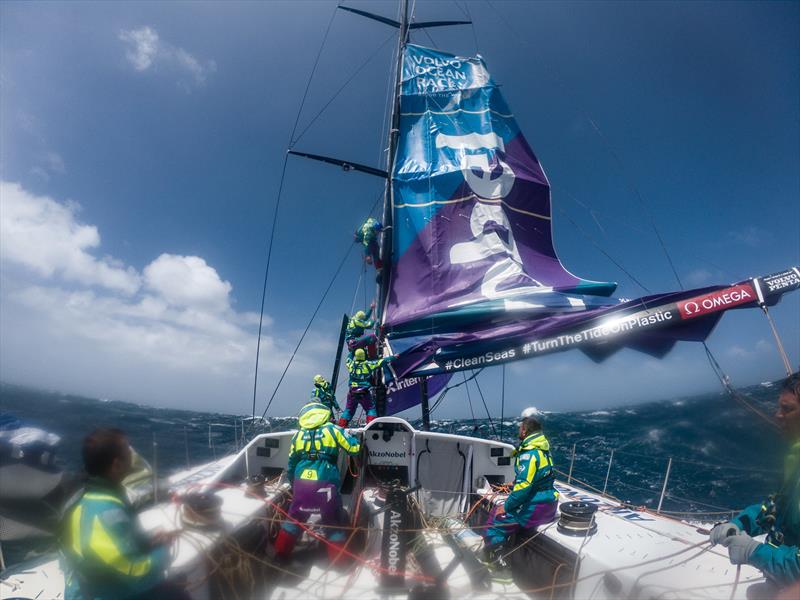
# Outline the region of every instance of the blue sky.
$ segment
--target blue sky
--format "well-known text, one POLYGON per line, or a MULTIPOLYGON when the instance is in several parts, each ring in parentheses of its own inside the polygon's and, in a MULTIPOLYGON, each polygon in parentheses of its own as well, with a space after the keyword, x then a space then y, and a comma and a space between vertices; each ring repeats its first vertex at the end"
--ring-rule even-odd
MULTIPOLYGON (((311 1, 254 3, 1 3, 0 8, 0 261, 0 379, 52 389, 159 405, 248 413, 251 405, 256 326, 267 243, 283 158, 308 78, 335 4, 311 1)), ((686 286, 726 283, 800 264, 800 5, 793 3, 418 2, 415 15, 421 20, 472 16, 476 25, 415 35, 414 41, 460 54, 481 52, 553 184, 555 242, 566 268, 588 279, 620 281, 620 296, 641 296, 642 290, 586 240, 583 231, 653 292, 678 288, 650 224, 650 211, 686 286)), ((318 300, 350 243, 352 229, 367 215, 382 187, 377 179, 291 158, 281 203, 267 297, 258 404, 262 409, 318 300)), ((301 116, 295 148, 378 166, 384 159, 387 79, 394 44, 389 28, 340 11, 335 16, 301 116), (351 83, 329 103, 344 82, 359 69, 351 83)), ((684 344, 662 361, 625 351, 598 366, 574 351, 510 365, 506 370, 506 412, 532 405, 549 410, 602 407, 718 389, 699 345, 684 344)), ((339 316, 352 305, 361 266, 353 250, 277 395, 271 413, 290 414, 306 397, 311 375, 330 371, 339 316)), ((764 316, 751 310, 728 312, 708 342, 735 383, 743 385, 781 376, 781 365, 764 316)), ((800 294, 794 293, 772 311, 794 366, 800 359, 800 294)), ((440 416, 469 416, 466 396, 461 389, 447 397, 440 416)), ((479 377, 488 403, 498 406, 501 371, 496 369, 479 377)), ((348 2, 391 17, 397 9, 391 2, 348 2)))

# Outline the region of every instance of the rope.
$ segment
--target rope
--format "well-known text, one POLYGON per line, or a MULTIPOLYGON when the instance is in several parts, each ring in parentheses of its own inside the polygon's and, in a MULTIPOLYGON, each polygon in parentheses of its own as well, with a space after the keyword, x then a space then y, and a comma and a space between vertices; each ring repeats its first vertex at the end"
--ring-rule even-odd
POLYGON ((705 340, 703 346, 712 369, 719 379, 723 387, 734 400, 738 402, 758 416, 772 427, 776 429, 780 429, 779 425, 768 415, 750 403, 731 386, 730 378, 724 371, 712 353, 705 340))
POLYGON ((769 312, 766 304, 763 303, 759 306, 762 308, 763 312, 767 319, 776 342, 777 347, 785 368, 788 377, 792 376, 793 372, 790 361, 788 357, 777 329, 773 320, 769 312))
POLYGON ((502 376, 501 399, 501 409, 500 430, 500 434, 499 439, 502 440, 503 434, 504 409, 505 395, 505 381, 506 367, 505 362, 502 366, 502 376))
POLYGON ((338 266, 335 272, 316 307, 311 317, 295 347, 293 352, 288 361, 281 375, 261 416, 264 418, 272 403, 286 374, 292 363, 302 343, 330 290, 343 267, 352 249, 353 245, 349 243, 347 251, 338 266))

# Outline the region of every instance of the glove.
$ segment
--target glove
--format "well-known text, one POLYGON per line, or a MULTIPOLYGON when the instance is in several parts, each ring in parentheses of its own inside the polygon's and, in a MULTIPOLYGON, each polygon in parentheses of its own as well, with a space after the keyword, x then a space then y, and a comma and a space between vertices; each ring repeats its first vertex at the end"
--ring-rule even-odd
POLYGON ((731 522, 717 524, 711 531, 709 535, 709 538, 712 545, 721 544, 723 540, 729 536, 737 535, 740 531, 739 527, 735 524, 731 522))
POLYGON ((727 537, 720 542, 720 545, 727 548, 729 553, 729 557, 732 564, 737 565, 746 564, 753 553, 760 543, 741 531, 739 534, 727 537))

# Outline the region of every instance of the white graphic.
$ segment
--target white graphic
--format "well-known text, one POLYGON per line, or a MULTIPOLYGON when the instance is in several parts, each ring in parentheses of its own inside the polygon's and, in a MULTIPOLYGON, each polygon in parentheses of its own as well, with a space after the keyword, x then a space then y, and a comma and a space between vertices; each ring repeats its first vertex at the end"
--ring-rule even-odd
POLYGON ((497 150, 504 151, 503 140, 494 133, 482 134, 473 133, 468 135, 453 136, 442 134, 437 134, 435 144, 437 149, 448 148, 456 152, 456 158, 460 160, 460 166, 466 182, 475 194, 485 199, 498 199, 507 196, 513 186, 515 179, 515 175, 509 165, 499 158, 497 150), (502 174, 492 179, 493 170, 490 166, 490 157, 494 157, 502 170, 502 174))
POLYGON ((540 291, 543 286, 525 273, 522 267, 522 261, 507 217, 500 204, 485 204, 478 202, 474 207, 470 217, 470 229, 476 239, 466 242, 454 244, 450 250, 450 263, 455 264, 465 264, 479 261, 494 255, 500 255, 500 259, 487 269, 481 285, 481 295, 493 299, 518 295, 523 293, 540 291), (532 285, 503 290, 497 290, 505 282, 521 279, 529 280, 532 285), (493 228, 486 230, 486 225, 494 223, 507 231, 507 241, 493 228))
POLYGON ((326 502, 330 502, 332 496, 331 489, 330 487, 326 487, 321 489, 317 490, 317 493, 322 493, 326 494, 327 498, 326 502))

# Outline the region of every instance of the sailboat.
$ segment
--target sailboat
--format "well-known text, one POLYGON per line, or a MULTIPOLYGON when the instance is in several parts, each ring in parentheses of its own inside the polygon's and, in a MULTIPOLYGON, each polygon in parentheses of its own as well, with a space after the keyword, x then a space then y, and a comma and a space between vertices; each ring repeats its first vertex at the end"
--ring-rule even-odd
MULTIPOLYGON (((513 577, 499 581, 480 559, 481 535, 489 511, 506 497, 499 485, 514 479, 513 446, 500 441, 430 431, 430 399, 455 372, 486 368, 576 348, 599 362, 625 347, 661 358, 679 341, 704 342, 725 311, 759 307, 765 313, 787 293, 800 288, 798 267, 729 284, 656 294, 630 300, 614 299, 615 283, 580 278, 564 268, 553 246, 549 181, 481 56, 463 57, 410 43, 409 33, 415 29, 455 25, 458 21, 410 22, 408 0, 401 0, 400 21, 351 8, 338 7, 398 29, 398 44, 387 170, 291 149, 292 153, 386 179, 380 254, 383 265, 376 290, 381 352, 398 356, 375 387, 379 418, 350 432, 362 441, 363 453, 355 464, 340 456, 341 492, 350 523, 345 565, 332 566, 321 550, 325 543, 310 521, 291 565, 278 565, 269 557, 277 528, 286 517, 291 490, 284 477, 292 431, 256 434, 239 453, 170 477, 167 485, 172 501, 157 503, 139 515, 144 530, 177 530, 169 576, 184 583, 193 598, 539 598, 749 598, 767 595, 770 586, 760 571, 748 566, 733 567, 723 549, 709 546, 707 529, 645 508, 630 506, 567 479, 556 481, 561 503, 555 521, 514 539, 505 557, 513 577), (418 404, 422 411, 422 430, 394 415, 418 404)), ((51 558, 4 572, 0 582, 15 597, 60 597, 64 582, 57 559, 51 558)))

